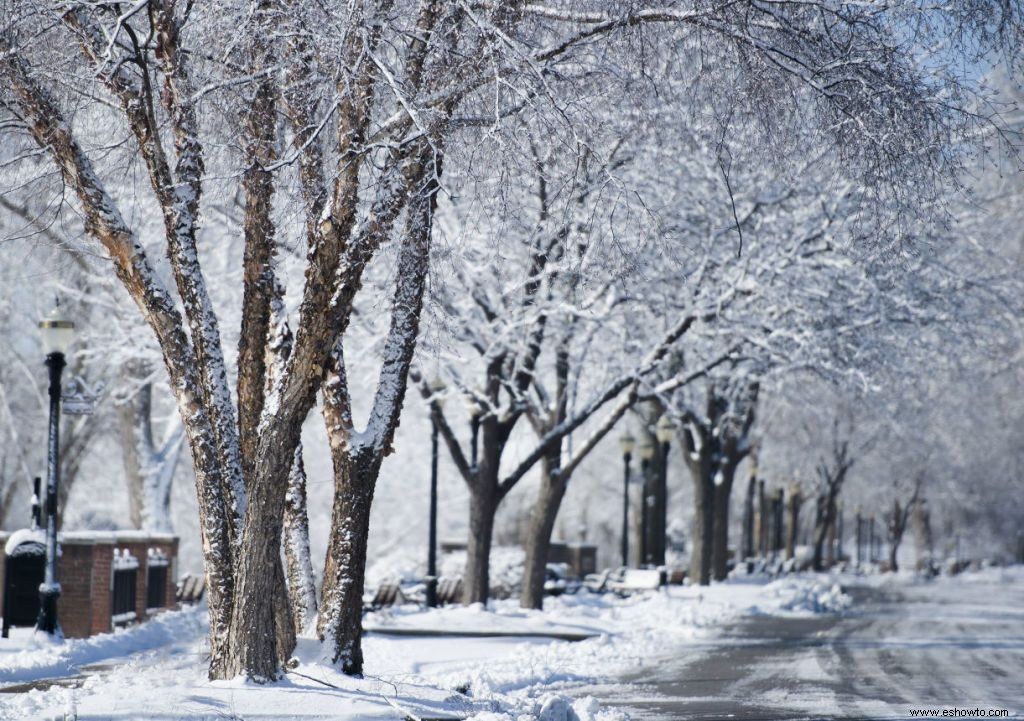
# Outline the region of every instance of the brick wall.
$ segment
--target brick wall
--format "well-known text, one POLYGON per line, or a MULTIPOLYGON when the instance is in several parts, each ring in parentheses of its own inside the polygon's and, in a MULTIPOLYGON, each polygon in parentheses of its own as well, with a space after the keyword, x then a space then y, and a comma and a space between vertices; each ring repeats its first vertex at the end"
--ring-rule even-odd
POLYGON ((164 608, 160 609, 153 609, 150 613, 177 608, 175 596, 176 579, 174 573, 176 562, 178 541, 175 537, 173 540, 163 541, 149 540, 145 541, 119 542, 116 547, 125 549, 138 560, 139 564, 136 580, 136 616, 138 620, 144 620, 147 616, 147 594, 149 554, 150 549, 160 552, 168 558, 166 593, 164 608))
MULTIPOLYGON (((148 536, 134 532, 75 532, 62 535, 57 571, 62 590, 58 603, 58 615, 65 637, 80 638, 99 633, 109 632, 112 628, 111 617, 113 574, 113 556, 116 549, 125 549, 138 560, 139 566, 136 578, 136 616, 138 621, 146 620, 146 611, 149 549, 156 549, 169 558, 166 591, 166 609, 176 608, 175 595, 178 539, 167 535, 148 536)), ((3 601, 3 585, 6 557, 0 548, 0 609, 3 601)), ((8 534, 0 532, 0 547, 6 542, 8 534)))

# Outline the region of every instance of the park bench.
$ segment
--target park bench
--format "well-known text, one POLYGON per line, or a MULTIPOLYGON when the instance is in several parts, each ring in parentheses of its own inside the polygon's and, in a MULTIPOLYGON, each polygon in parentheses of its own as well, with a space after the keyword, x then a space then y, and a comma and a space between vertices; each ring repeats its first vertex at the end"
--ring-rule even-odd
POLYGON ((190 605, 198 603, 202 598, 205 591, 205 577, 186 574, 179 581, 176 588, 176 600, 179 604, 186 605, 190 605))
POLYGON ((437 592, 437 599, 438 605, 446 605, 461 602, 463 590, 462 577, 457 577, 451 578, 447 577, 443 577, 438 581, 437 592))
POLYGON ((406 600, 400 586, 397 582, 384 582, 379 585, 373 598, 370 603, 370 607, 375 610, 403 603, 406 600))

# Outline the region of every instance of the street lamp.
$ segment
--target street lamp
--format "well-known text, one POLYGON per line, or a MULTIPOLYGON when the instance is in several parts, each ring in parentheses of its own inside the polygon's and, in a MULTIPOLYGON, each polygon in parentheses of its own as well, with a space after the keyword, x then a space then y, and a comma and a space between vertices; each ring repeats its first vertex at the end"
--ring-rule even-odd
POLYGON ((443 393, 447 387, 439 377, 429 382, 431 394, 431 478, 429 512, 429 531, 426 588, 425 598, 427 607, 433 608, 437 606, 437 561, 436 557, 438 460, 439 455, 438 440, 439 425, 438 420, 438 415, 443 408, 444 400, 443 393))
POLYGON ((641 566, 646 566, 650 561, 650 551, 648 539, 648 532, 650 509, 653 497, 649 493, 648 483, 650 462, 656 451, 655 445, 646 433, 639 445, 639 453, 641 461, 642 483, 641 526, 641 566))
POLYGON ((665 563, 665 541, 667 534, 667 466, 670 443, 677 427, 668 414, 663 414, 656 425, 655 434, 660 446, 661 456, 660 471, 656 496, 655 533, 656 545, 654 551, 654 561, 662 565, 665 563))
POLYGON ((621 546, 622 562, 623 566, 629 567, 628 550, 628 511, 629 499, 630 465, 631 459, 636 443, 635 437, 627 430, 618 440, 623 457, 624 465, 623 505, 621 546))
POLYGON ((61 391, 61 375, 66 363, 65 354, 74 336, 74 324, 62 314, 58 302, 50 313, 39 324, 45 361, 49 377, 49 417, 46 500, 46 562, 43 583, 39 586, 40 600, 40 610, 36 625, 36 631, 41 631, 55 638, 63 638, 57 615, 57 602, 61 590, 57 578, 56 560, 57 550, 57 503, 59 483, 59 430, 61 391))

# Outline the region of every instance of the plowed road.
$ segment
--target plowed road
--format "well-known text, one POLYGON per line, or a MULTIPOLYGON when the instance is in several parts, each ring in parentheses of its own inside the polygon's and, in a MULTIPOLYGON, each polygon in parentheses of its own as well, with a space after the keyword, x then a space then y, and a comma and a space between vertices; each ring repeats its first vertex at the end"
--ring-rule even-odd
POLYGON ((672 657, 652 659, 648 669, 627 680, 630 685, 587 690, 607 704, 624 707, 634 719, 734 719, 739 721, 802 719, 910 719, 912 709, 1008 711, 1011 718, 1024 716, 1024 575, 992 572, 926 583, 893 583, 876 588, 848 587, 856 604, 841 616, 805 618, 752 617, 725 630, 721 638, 688 645, 672 657))

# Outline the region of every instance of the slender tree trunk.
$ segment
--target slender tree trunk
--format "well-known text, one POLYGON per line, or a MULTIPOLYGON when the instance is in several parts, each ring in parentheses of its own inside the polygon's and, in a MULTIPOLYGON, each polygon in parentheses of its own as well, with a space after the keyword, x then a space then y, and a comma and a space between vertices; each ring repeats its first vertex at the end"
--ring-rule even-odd
POLYGON ((758 485, 757 528, 757 533, 758 555, 762 558, 766 558, 768 550, 769 524, 769 513, 767 505, 767 498, 764 480, 759 480, 758 485))
POLYGON ((831 568, 835 563, 835 551, 837 527, 836 520, 837 515, 834 511, 831 515, 826 534, 825 549, 825 563, 826 567, 831 568))
POLYGON ((122 456, 128 490, 130 521, 134 528, 168 533, 172 528, 170 513, 170 492, 184 437, 184 429, 176 425, 160 449, 155 445, 152 429, 152 385, 146 382, 132 400, 118 408, 122 456))
POLYGON ((531 513, 529 530, 527 539, 524 581, 520 602, 522 608, 543 609, 545 573, 552 532, 567 485, 562 479, 552 479, 552 468, 549 459, 542 462, 542 482, 538 496, 531 513))
POLYGON ((744 503, 742 549, 742 555, 743 559, 748 559, 754 556, 755 550, 755 519, 754 502, 756 491, 756 475, 752 473, 749 478, 744 503))
POLYGON ((120 430, 120 443, 128 493, 129 511, 129 518, 132 528, 142 529, 144 500, 144 454, 147 454, 152 446, 151 438, 146 442, 149 430, 148 423, 142 422, 143 407, 148 406, 149 384, 140 388, 136 397, 118 408, 118 415, 120 430))
POLYGON ((342 468, 335 468, 336 481, 331 524, 332 531, 325 562, 322 602, 318 622, 318 635, 332 650, 332 659, 347 675, 361 675, 363 666, 361 618, 368 532, 373 493, 381 462, 380 457, 367 450, 339 459, 342 468))
POLYGON ((799 515, 802 502, 802 497, 798 488, 794 488, 790 493, 788 506, 789 516, 787 533, 786 538, 786 544, 785 559, 790 560, 795 557, 795 548, 797 544, 797 537, 799 526, 799 515))
POLYGON ((302 445, 296 449, 294 463, 289 478, 288 492, 284 512, 284 547, 287 577, 287 585, 296 635, 304 632, 317 615, 317 598, 310 549, 306 486, 306 477, 303 460, 302 445))

